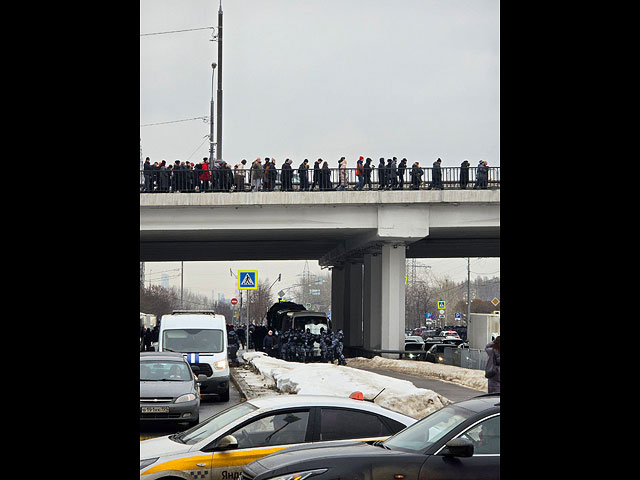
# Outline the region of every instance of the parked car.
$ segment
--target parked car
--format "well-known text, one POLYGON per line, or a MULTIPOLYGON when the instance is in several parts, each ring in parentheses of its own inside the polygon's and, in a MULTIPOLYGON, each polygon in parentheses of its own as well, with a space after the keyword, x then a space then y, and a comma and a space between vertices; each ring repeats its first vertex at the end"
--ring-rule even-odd
POLYGON ((440 344, 435 344, 430 347, 426 353, 425 360, 434 363, 444 363, 444 348, 456 348, 456 345, 449 343, 438 343, 440 344))
POLYGON ((186 422, 193 426, 199 422, 200 395, 198 382, 206 380, 206 376, 202 375, 197 378, 182 354, 169 352, 140 352, 140 422, 156 422, 163 421, 186 422))
POLYGON ((412 353, 409 353, 403 355, 410 359, 424 360, 426 353, 424 349, 425 343, 421 336, 405 336, 405 351, 408 351, 412 353))
POLYGON ((243 467, 240 480, 292 479, 303 480, 310 478, 320 480, 355 478, 384 479, 401 478, 423 480, 431 479, 456 480, 467 478, 480 480, 500 478, 500 394, 486 394, 464 401, 449 405, 431 414, 384 441, 368 442, 344 442, 340 445, 324 445, 311 448, 300 446, 266 456, 243 467))
POLYGON ((416 419, 385 408, 368 401, 334 396, 294 395, 281 395, 252 399, 229 408, 209 418, 195 427, 177 434, 140 441, 140 476, 145 479, 186 478, 210 478, 237 479, 243 465, 269 454, 296 445, 313 445, 319 442, 327 442, 331 444, 348 439, 375 440, 384 439, 415 423, 416 419))

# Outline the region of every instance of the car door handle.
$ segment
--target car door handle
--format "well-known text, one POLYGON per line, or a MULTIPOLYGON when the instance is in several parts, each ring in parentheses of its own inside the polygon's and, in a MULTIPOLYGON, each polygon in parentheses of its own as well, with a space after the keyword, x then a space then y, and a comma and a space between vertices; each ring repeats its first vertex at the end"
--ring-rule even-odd
POLYGON ((197 463, 196 466, 199 467, 204 467, 207 465, 204 463, 197 463))

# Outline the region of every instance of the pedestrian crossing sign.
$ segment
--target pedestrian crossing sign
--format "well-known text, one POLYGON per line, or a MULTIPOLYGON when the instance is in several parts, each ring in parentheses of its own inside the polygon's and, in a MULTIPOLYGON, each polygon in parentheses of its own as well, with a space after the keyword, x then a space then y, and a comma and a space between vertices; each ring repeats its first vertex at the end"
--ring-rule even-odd
POLYGON ((446 309, 446 301, 441 301, 443 300, 439 301, 438 302, 438 309, 446 309))
POLYGON ((239 270, 237 278, 238 278, 238 290, 258 290, 258 283, 257 279, 258 275, 258 272, 254 270, 239 270))

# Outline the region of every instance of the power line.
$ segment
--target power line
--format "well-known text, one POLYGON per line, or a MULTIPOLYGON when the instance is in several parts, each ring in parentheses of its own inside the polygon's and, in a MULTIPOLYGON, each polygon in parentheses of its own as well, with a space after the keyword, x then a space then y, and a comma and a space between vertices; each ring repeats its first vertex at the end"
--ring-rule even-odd
POLYGON ((197 120, 203 120, 206 124, 208 120, 208 117, 204 116, 202 117, 197 117, 186 119, 170 121, 154 123, 140 125, 140 127, 144 127, 151 126, 168 124, 175 123, 190 121, 197 120))
POLYGON ((211 29, 215 29, 215 27, 211 26, 209 27, 204 27, 200 28, 188 29, 169 31, 157 32, 142 34, 140 34, 141 37, 145 36, 149 36, 167 34, 186 32, 194 31, 211 29))

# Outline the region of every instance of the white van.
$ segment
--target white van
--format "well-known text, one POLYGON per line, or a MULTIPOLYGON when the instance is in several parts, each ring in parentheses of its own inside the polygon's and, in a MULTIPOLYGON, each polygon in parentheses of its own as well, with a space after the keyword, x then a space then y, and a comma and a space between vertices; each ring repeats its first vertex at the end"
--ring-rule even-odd
POLYGON ((228 342, 225 317, 212 311, 200 311, 178 310, 169 315, 163 315, 160 324, 158 343, 158 351, 182 352, 196 376, 203 374, 208 378, 200 384, 201 395, 216 394, 224 401, 229 401, 229 367, 227 357, 227 350, 228 342))

